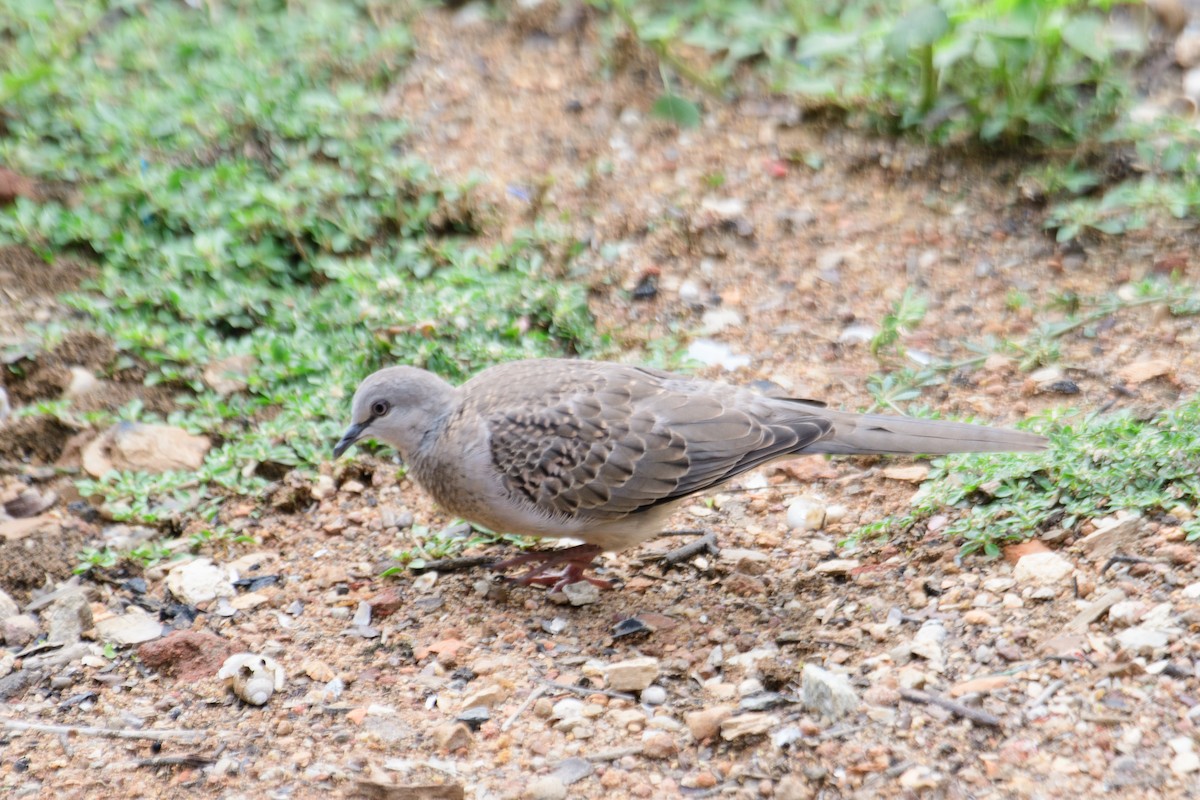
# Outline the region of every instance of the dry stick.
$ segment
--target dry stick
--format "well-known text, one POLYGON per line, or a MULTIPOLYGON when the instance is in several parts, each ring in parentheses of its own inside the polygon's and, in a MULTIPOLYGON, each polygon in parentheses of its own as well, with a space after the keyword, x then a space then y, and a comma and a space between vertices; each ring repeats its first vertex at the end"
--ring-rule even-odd
POLYGON ((575 693, 584 696, 598 694, 613 698, 631 701, 636 701, 637 698, 631 694, 605 689, 575 686, 556 682, 545 679, 539 679, 542 684, 552 688, 575 693))
POLYGON ((500 731, 507 731, 523 712, 539 698, 547 692, 549 687, 542 685, 534 689, 525 700, 501 726, 500 731))
POLYGON ((900 693, 902 698, 914 703, 938 706, 978 724, 998 728, 1003 726, 1000 718, 984 711, 970 707, 941 696, 910 689, 901 689, 900 693))
POLYGON ((161 741, 172 740, 197 741, 208 735, 209 731, 184 730, 180 729, 170 730, 153 730, 115 729, 85 726, 52 725, 11 719, 0 719, 0 728, 13 731, 26 731, 55 734, 89 736, 124 739, 141 739, 161 741))
POLYGON ((617 749, 590 754, 585 756, 587 760, 595 762, 613 761, 629 755, 637 755, 643 752, 643 746, 637 745, 617 749))
POLYGON ((1043 691, 1039 697, 1030 704, 1030 708, 1036 708, 1044 704, 1065 685, 1066 681, 1061 679, 1054 681, 1043 691))
POLYGON ((469 557, 446 558, 428 561, 419 566, 409 566, 410 571, 417 573, 422 573, 434 570, 441 572, 459 571, 473 569, 483 566, 489 566, 499 561, 493 557, 487 556, 471 556, 469 557))
POLYGON ((668 552, 657 559, 664 567, 672 567, 684 562, 701 553, 717 553, 718 549, 715 536, 712 532, 708 532, 698 539, 668 552))

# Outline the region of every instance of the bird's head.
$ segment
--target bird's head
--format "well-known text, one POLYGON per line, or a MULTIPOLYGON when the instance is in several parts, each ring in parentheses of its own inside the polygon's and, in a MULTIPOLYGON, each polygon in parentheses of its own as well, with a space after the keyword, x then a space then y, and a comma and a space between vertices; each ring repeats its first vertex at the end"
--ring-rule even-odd
POLYGON ((406 460, 420 445, 425 436, 442 422, 457 404, 457 390, 437 376, 425 370, 407 366, 381 369, 367 377, 356 390, 352 403, 351 424, 332 450, 337 458, 362 438, 373 438, 396 448, 406 460))

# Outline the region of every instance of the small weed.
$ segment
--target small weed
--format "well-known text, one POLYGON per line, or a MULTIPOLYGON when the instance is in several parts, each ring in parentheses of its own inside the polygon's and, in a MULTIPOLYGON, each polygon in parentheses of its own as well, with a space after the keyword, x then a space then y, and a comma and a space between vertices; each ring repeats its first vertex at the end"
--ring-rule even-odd
POLYGON ((879 332, 868 342, 872 355, 879 359, 886 355, 902 356, 905 352, 901 342, 902 336, 913 332, 923 322, 927 309, 927 300, 919 295, 910 287, 905 289, 902 296, 894 305, 892 311, 882 319, 879 332))
POLYGON ((78 555, 79 563, 73 570, 75 574, 85 574, 94 569, 107 570, 117 565, 121 557, 116 551, 110 548, 100 548, 86 547, 78 555))
POLYGON ((465 522, 459 522, 432 533, 426 526, 414 525, 409 534, 416 541, 413 547, 396 552, 392 555, 401 564, 382 572, 383 577, 399 574, 408 569, 424 567, 430 561, 457 557, 466 550, 497 543, 504 543, 522 550, 536 547, 537 541, 529 537, 507 534, 499 534, 465 522))

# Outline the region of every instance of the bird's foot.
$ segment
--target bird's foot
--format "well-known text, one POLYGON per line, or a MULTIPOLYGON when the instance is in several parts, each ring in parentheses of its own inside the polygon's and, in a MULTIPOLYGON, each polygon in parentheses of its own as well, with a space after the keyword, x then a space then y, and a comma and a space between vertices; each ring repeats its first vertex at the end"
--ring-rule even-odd
POLYGON ((528 586, 537 585, 550 587, 550 593, 561 591, 563 587, 575 582, 586 581, 602 589, 612 588, 612 582, 586 575, 584 571, 593 566, 593 559, 602 552, 602 548, 588 543, 558 550, 529 552, 492 565, 491 570, 502 571, 534 563, 535 567, 523 575, 509 579, 518 584, 528 586))

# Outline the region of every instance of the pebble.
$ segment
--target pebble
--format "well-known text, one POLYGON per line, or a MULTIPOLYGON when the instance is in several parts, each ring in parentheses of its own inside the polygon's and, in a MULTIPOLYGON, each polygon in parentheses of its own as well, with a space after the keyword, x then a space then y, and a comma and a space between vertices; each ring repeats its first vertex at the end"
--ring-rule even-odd
POLYGON ((460 722, 447 722, 434 727, 431 734, 438 748, 444 751, 453 752, 470 746, 472 742, 472 735, 467 724, 460 722))
POLYGON ((902 688, 913 689, 920 689, 924 687, 927 681, 927 676, 922 671, 909 667, 899 669, 897 676, 897 681, 902 688))
POLYGON ((790 529, 808 531, 819 530, 824 527, 827 516, 827 510, 825 505, 808 498, 797 498, 788 505, 786 516, 787 525, 790 529))
POLYGON ((719 366, 728 371, 733 371, 750 365, 751 359, 749 355, 736 354, 729 345, 709 339, 697 338, 692 340, 687 349, 688 357, 706 366, 719 366))
POLYGON ((642 690, 640 697, 642 702, 648 705, 654 706, 661 705, 667 701, 667 693, 665 689, 656 685, 652 685, 642 690))
POLYGON ((567 793, 566 785, 562 779, 556 775, 547 775, 532 780, 526 788, 524 795, 529 800, 565 800, 567 793))
POLYGON ((726 741, 732 741, 749 736, 763 735, 780 724, 781 720, 776 715, 759 712, 751 712, 731 717, 720 723, 720 736, 726 741))
POLYGON ((833 720, 838 720, 856 709, 859 703, 859 698, 851 686, 847 676, 829 671, 812 664, 806 664, 803 669, 802 678, 802 702, 807 709, 833 720))
POLYGON ((774 787, 774 800, 809 800, 814 796, 808 779, 797 775, 788 774, 781 778, 774 787))
POLYGON ((22 647, 28 644, 38 635, 39 629, 38 622, 29 615, 25 614, 19 614, 3 619, 0 623, 0 634, 7 645, 22 647))
POLYGON ((337 493, 336 485, 332 477, 327 475, 319 475, 314 482, 311 492, 313 498, 319 501, 326 499, 337 493))
POLYGON ((584 702, 576 698, 565 698, 553 704, 550 716, 551 719, 562 720, 570 720, 580 718, 583 716, 584 702))
POLYGON ((741 314, 735 309, 721 307, 708 310, 703 315, 701 319, 703 335, 713 335, 732 327, 740 327, 745 323, 741 314))
POLYGON ((877 330, 874 326, 863 323, 853 323, 845 327, 839 334, 837 339, 838 343, 851 345, 869 342, 877 334, 877 330))
POLYGON ((930 662, 941 663, 944 657, 942 646, 947 637, 947 632, 939 620, 930 620, 922 624, 911 642, 911 653, 930 662))
POLYGON ((1165 649, 1169 642, 1168 634, 1163 631, 1142 626, 1125 629, 1117 634, 1115 638, 1122 648, 1136 655, 1151 656, 1157 651, 1165 649))
POLYGON ((233 598, 236 593, 226 569, 215 564, 209 558, 198 558, 171 569, 166 578, 166 585, 171 594, 182 602, 191 605, 209 602, 219 597, 233 598))
POLYGON ((648 731, 643 737, 642 750, 643 755, 652 759, 669 759, 678 753, 678 747, 673 737, 666 733, 648 731))
POLYGON ((19 614, 20 610, 16 602, 6 593, 0 589, 0 619, 5 619, 19 614))
POLYGON ((599 588, 588 581, 584 580, 565 585, 560 591, 550 596, 549 599, 554 602, 568 603, 572 606, 577 607, 598 603, 601 597, 599 588), (561 594, 562 600, 558 600, 561 594))
POLYGON ((698 305, 702 302, 703 294, 699 285, 694 280, 686 279, 680 285, 678 291, 679 299, 684 303, 688 305, 698 305))
POLYGON ((83 631, 93 627, 93 617, 91 607, 82 591, 76 590, 65 593, 57 598, 43 613, 48 634, 47 638, 49 642, 61 644, 73 644, 81 639, 83 631))
POLYGON ((502 703, 506 698, 506 691, 499 686, 492 684, 477 687, 472 691, 464 696, 460 707, 464 709, 479 706, 492 708, 502 703))
POLYGON ((324 662, 317 659, 309 659, 303 663, 302 670, 311 680, 323 683, 325 683, 333 679, 336 674, 333 669, 324 662))
POLYGON ((594 774, 594 768, 591 762, 584 758, 572 757, 564 760, 557 765, 553 773, 553 777, 557 777, 566 787, 594 774))
POLYGON ((998 622, 997 618, 988 612, 981 609, 973 609, 963 614, 963 620, 965 624, 976 626, 996 626, 998 622))
POLYGON ((895 706, 899 704, 901 699, 901 694, 896 689, 883 685, 873 685, 864 691, 863 696, 863 700, 870 705, 883 706, 895 706))
POLYGON ((1136 624, 1146 610, 1145 604, 1135 600, 1126 600, 1113 604, 1108 610, 1108 617, 1111 624, 1128 627, 1136 624))
POLYGON ((935 789, 945 781, 944 776, 923 765, 916 765, 903 772, 899 779, 901 787, 911 792, 935 789))
POLYGON ((1073 574, 1075 568, 1071 562, 1054 552, 1034 552, 1021 557, 1014 570, 1014 578, 1018 583, 1025 584, 1046 585, 1060 583, 1073 574))
POLYGON ((818 563, 814 569, 817 573, 835 575, 846 575, 860 566, 860 562, 856 559, 832 559, 818 563))
POLYGON ((95 623, 96 632, 100 639, 122 645, 138 644, 156 639, 163 635, 163 626, 156 618, 137 607, 132 607, 127 613, 103 619, 95 623))
POLYGON ((1010 577, 996 577, 985 580, 982 585, 983 589, 994 594, 1001 594, 1015 587, 1016 581, 1010 577))
POLYGON ((731 717, 734 712, 733 706, 721 704, 700 710, 685 713, 684 720, 686 725, 694 740, 699 742, 717 735, 723 722, 731 717))
POLYGON ((739 198, 724 198, 706 197, 701 202, 701 208, 712 213, 721 219, 728 221, 741 217, 746 213, 747 205, 745 201, 739 198))
POLYGON ((180 428, 165 425, 122 422, 113 426, 86 446, 81 455, 82 468, 94 477, 100 477, 111 469, 153 473, 160 473, 173 470, 194 471, 200 468, 211 446, 209 437, 193 435, 180 428))
POLYGON ((915 483, 923 482, 927 478, 930 471, 930 467, 922 464, 899 466, 892 466, 884 468, 881 473, 884 478, 899 481, 915 483))
POLYGON ((615 691, 630 691, 639 692, 647 688, 659 676, 660 668, 658 659, 651 657, 640 657, 610 664, 605 671, 605 681, 609 688, 615 691))
POLYGON ((1175 754, 1170 764, 1171 771, 1180 776, 1200 770, 1200 756, 1195 751, 1195 744, 1190 736, 1178 736, 1169 740, 1168 745, 1175 754))

